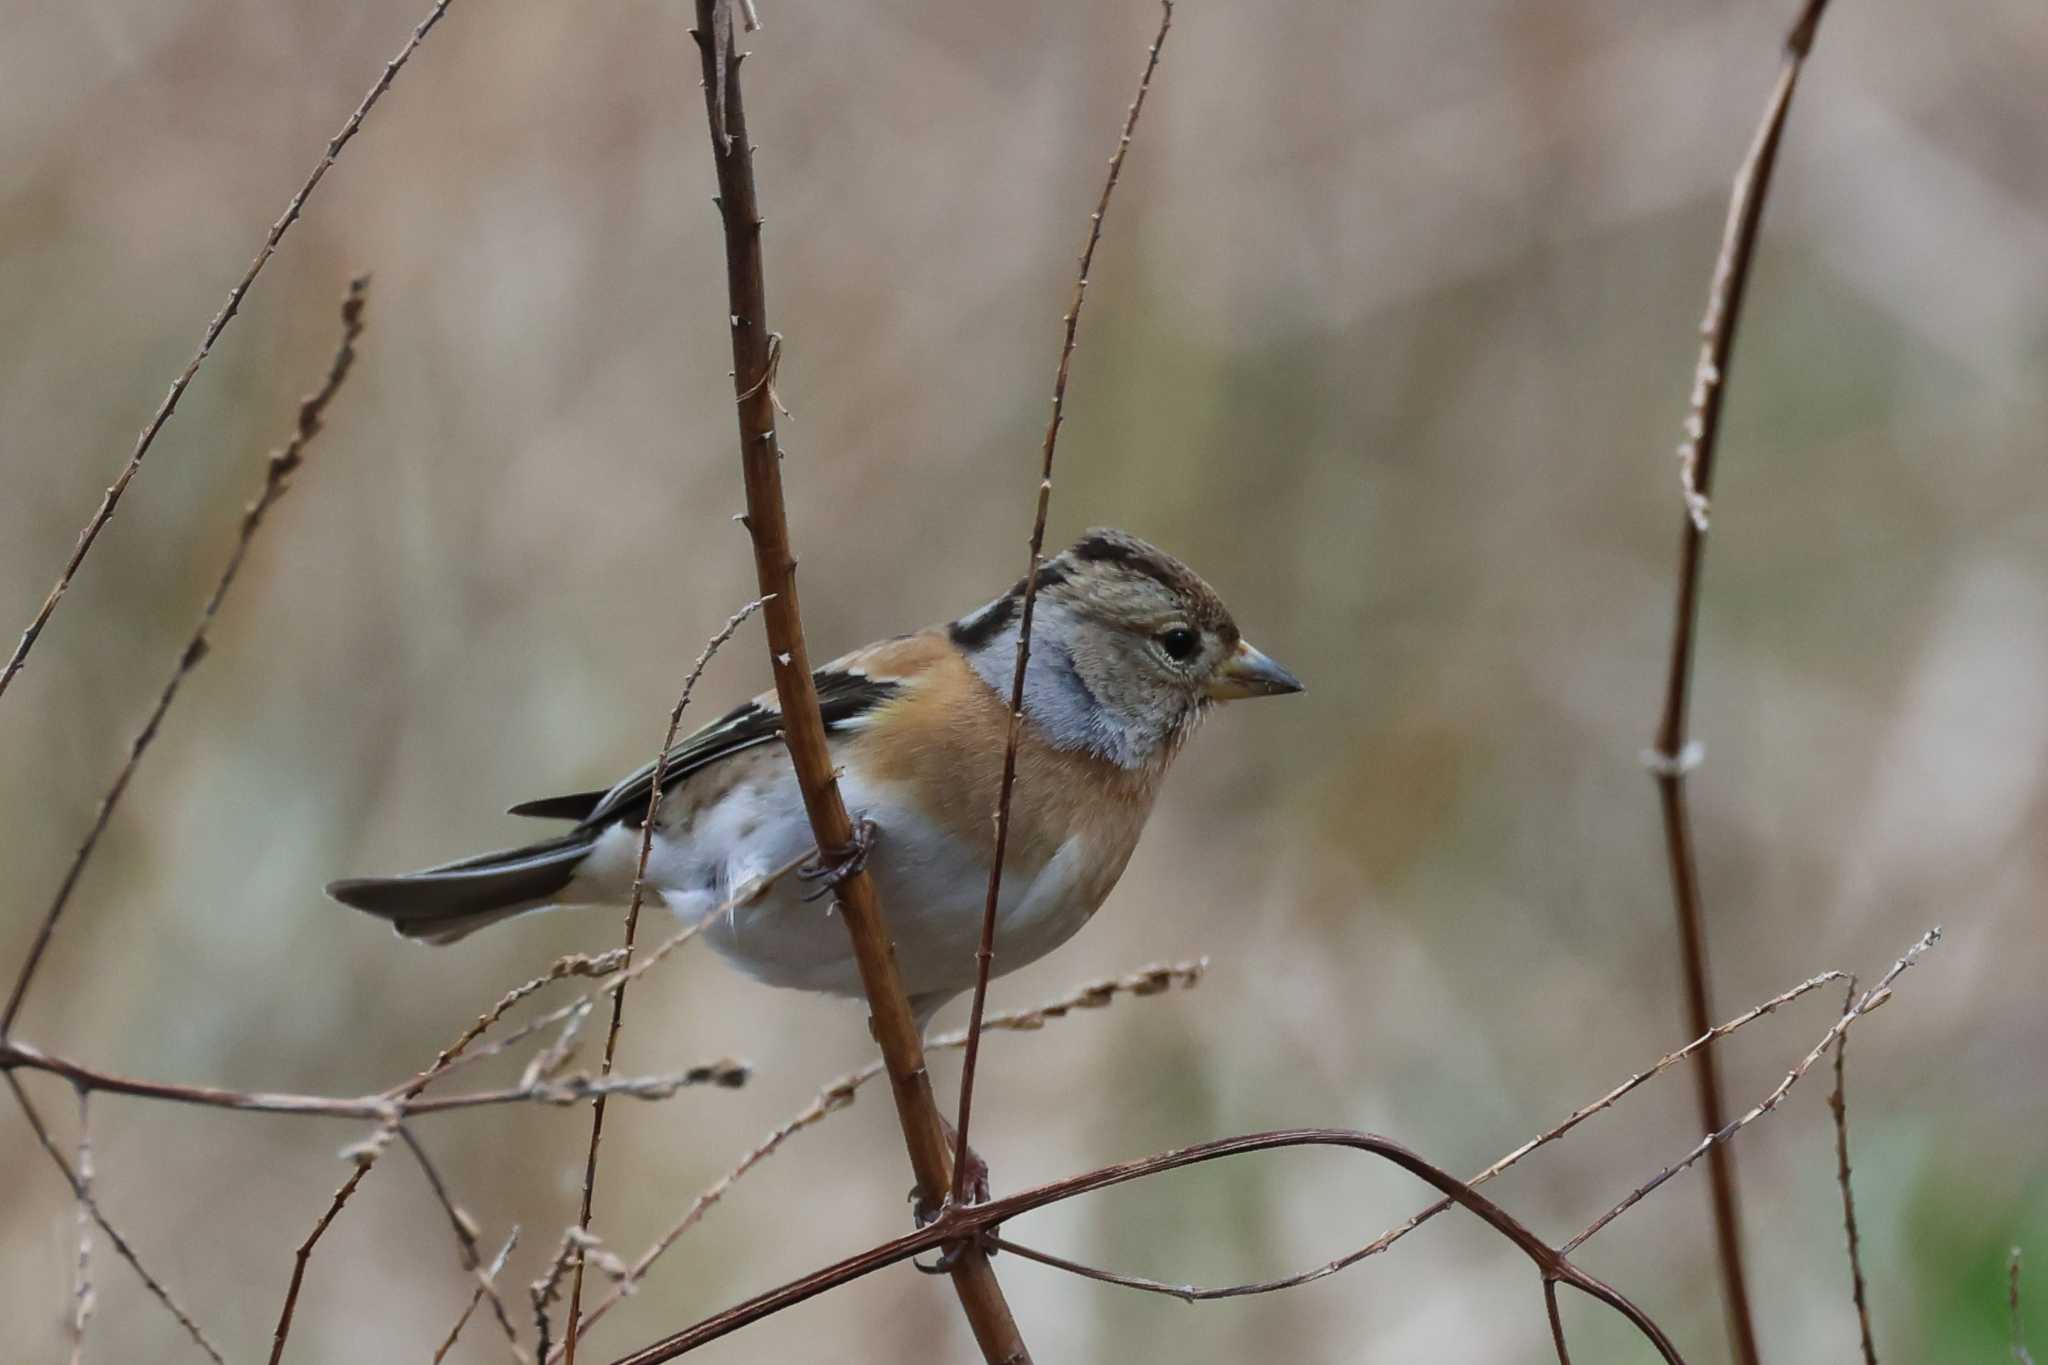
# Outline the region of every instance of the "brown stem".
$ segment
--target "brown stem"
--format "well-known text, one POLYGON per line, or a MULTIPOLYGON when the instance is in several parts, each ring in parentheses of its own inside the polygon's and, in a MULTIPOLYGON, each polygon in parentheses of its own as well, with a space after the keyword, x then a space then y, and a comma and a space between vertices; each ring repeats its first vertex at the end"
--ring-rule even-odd
MULTIPOLYGON (((1690 683, 1694 656, 1702 553, 1708 524, 1709 498, 1728 370, 1763 209, 1791 96, 1826 0, 1808 0, 1787 38, 1780 74, 1755 137, 1736 178, 1701 330, 1702 344, 1680 458, 1680 476, 1685 505, 1673 634, 1663 705, 1651 765, 1656 775, 1684 969, 1688 1026, 1696 1034, 1705 1031, 1713 1015, 1705 928, 1683 777, 1698 755, 1687 734, 1690 683)), ((1733 1352, 1739 1365, 1757 1365, 1759 1355, 1741 1242, 1739 1201, 1732 1155, 1719 1145, 1712 1149, 1709 1172, 1719 1266, 1733 1352)), ((1722 1129, 1724 1106, 1717 1059, 1709 1052, 1696 1072, 1702 1126, 1712 1133, 1722 1129)))
POLYGON ((1337 1146, 1365 1152, 1409 1171, 1479 1217, 1528 1256, 1545 1279, 1569 1284, 1619 1312, 1650 1342, 1669 1365, 1685 1365, 1668 1336, 1626 1296, 1578 1268, 1520 1222, 1463 1182, 1397 1143, 1374 1134, 1339 1129, 1295 1129, 1227 1138, 1100 1168, 984 1204, 955 1207, 944 1220, 831 1265, 747 1301, 617 1361, 613 1365, 657 1365, 807 1299, 964 1236, 978 1240, 980 1232, 1022 1214, 1092 1192, 1169 1171, 1241 1154, 1305 1146, 1337 1146))
POLYGON ((300 403, 295 430, 282 448, 271 455, 259 493, 243 512, 236 543, 148 718, 131 743, 128 755, 100 802, 94 818, 47 909, 0 1018, 0 1039, 10 1033, 59 921, 139 763, 153 742, 185 679, 208 652, 207 633, 240 570, 253 539, 267 512, 288 490, 290 477, 301 467, 308 442, 320 430, 324 411, 351 369, 360 332, 368 278, 352 280, 342 305, 342 337, 321 386, 300 403))
POLYGON ((224 1358, 197 1324, 169 1291, 144 1265, 129 1242, 105 1217, 92 1192, 81 1180, 51 1136, 39 1113, 11 1071, 4 1076, 36 1138, 117 1252, 131 1267, 151 1294, 178 1322, 193 1342, 217 1365, 225 1365, 224 1358))
MULTIPOLYGON (((1865 1365, 1879 1365, 1867 1300, 1866 1284, 1860 1257, 1860 1238, 1854 1203, 1846 1114, 1845 1074, 1846 1066, 1846 1037, 1845 1033, 1837 1042, 1834 1057, 1834 1087, 1829 1098, 1829 1107, 1835 1129, 1838 1185, 1842 1199, 1848 1259, 1852 1280, 1852 1299, 1858 1319, 1860 1344, 1865 1365)), ((1853 1008, 1857 990, 1853 976, 1848 984, 1843 1013, 1853 1008)))
MULTIPOLYGON (((581 1321, 586 1329, 634 1289, 655 1263, 752 1169, 775 1153, 788 1139, 854 1103, 859 1090, 883 1072, 881 1061, 876 1061, 842 1076, 821 1089, 810 1104, 775 1129, 740 1158, 734 1167, 695 1197, 681 1218, 655 1241, 581 1321)), ((990 1016, 985 1022, 986 1029, 1025 1032, 1037 1030, 1075 1010, 1103 1008, 1122 995, 1141 997, 1158 994, 1176 986, 1192 988, 1207 968, 1207 958, 1188 962, 1150 965, 1119 977, 1097 980, 1039 1006, 990 1016)), ((930 1038, 927 1051, 963 1047, 966 1033, 955 1031, 930 1038)))
POLYGON ((1830 1047, 1837 1045, 1855 1022, 1890 999, 1892 983, 1938 941, 1942 931, 1938 927, 1929 931, 1892 966, 1874 988, 1856 1000, 1809 1052, 1803 1056, 1766 1098, 1724 1127, 1708 1132, 1681 1160, 1660 1170, 1565 1244, 1562 1249, 1567 1255, 1663 1184, 1715 1150, 1723 1148, 1734 1135, 1773 1110, 1830 1047))
MULTIPOLYGON (((476 1309, 488 1293, 498 1305, 502 1314, 502 1302, 498 1297, 495 1284, 519 1238, 520 1228, 515 1224, 501 1248, 488 1267, 479 1268, 476 1273, 478 1282, 466 1306, 432 1356, 432 1365, 439 1365, 453 1348, 476 1309)), ((514 1359, 523 1359, 523 1353, 518 1349, 515 1332, 512 1339, 514 1359)))
POLYGON ((1161 18, 1093 213, 1078 266, 1072 300, 1063 320, 1065 328, 1052 396, 1052 409, 1042 446, 1041 474, 1029 544, 1016 660, 1010 692, 1008 726, 994 827, 994 846, 976 956, 976 974, 962 1071, 953 1163, 952 1202, 964 1204, 969 1129, 983 1015, 992 968, 998 901, 1007 847, 1012 799, 1023 717, 1023 700, 1041 558, 1049 509, 1056 444, 1063 422, 1065 397, 1079 319, 1102 226, 1172 20, 1173 0, 1161 0, 1161 18))
POLYGON ((397 55, 391 59, 337 134, 329 140, 323 155, 275 223, 219 313, 209 323, 196 350, 137 439, 129 460, 103 496, 103 501, 82 530, 56 582, 0 672, 0 695, 25 664, 26 658, 142 462, 182 396, 287 231, 299 217, 309 197, 430 30, 440 21, 451 0, 437 0, 431 12, 417 25, 397 55))
POLYGON ((511 1087, 421 1098, 417 1093, 424 1083, 416 1080, 397 1096, 382 1094, 350 1098, 229 1089, 141 1079, 108 1072, 49 1053, 24 1042, 0 1041, 0 1071, 31 1070, 62 1076, 81 1088, 156 1100, 225 1109, 395 1123, 407 1117, 480 1107, 529 1102, 566 1105, 614 1093, 645 1099, 666 1099, 680 1087, 706 1085, 735 1089, 749 1078, 746 1064, 730 1059, 701 1063, 680 1072, 640 1077, 538 1076, 511 1087))
MULTIPOLYGON (((636 940, 639 915, 644 901, 646 869, 663 797, 668 764, 682 716, 707 665, 716 652, 764 602, 758 598, 735 613, 707 643, 691 669, 672 711, 650 776, 649 807, 643 819, 634 879, 624 925, 623 964, 630 967, 636 940)), ((606 1109, 606 1096, 600 1093, 594 1103, 577 1227, 586 1234, 590 1225, 600 1143, 606 1109)), ((574 1365, 586 1259, 579 1243, 574 1267, 564 1359, 574 1365)), ((625 982, 612 992, 610 1019, 599 1076, 610 1077, 622 1023, 625 982)), ((659 556, 651 556, 649 570, 650 577, 662 562, 659 556)), ((538 1353, 545 1359, 548 1345, 544 1330, 538 1353)))
MULTIPOLYGON (((733 46, 734 21, 730 0, 696 0, 696 30, 726 251, 736 404, 749 527, 761 596, 770 598, 765 612, 766 634, 787 743, 820 857, 830 863, 855 844, 855 831, 839 791, 808 660, 786 517, 775 421, 774 358, 780 346, 767 329, 759 207, 739 75, 741 56, 733 46)), ((950 1159, 925 1064, 919 1031, 902 984, 873 881, 859 870, 839 882, 834 893, 850 938, 870 1012, 870 1026, 883 1054, 913 1171, 923 1199, 935 1204, 950 1187, 950 1159)), ((951 1272, 957 1293, 986 1361, 1017 1365, 1030 1357, 985 1255, 966 1247, 951 1272)))
POLYGON ((371 1169, 370 1162, 359 1163, 335 1193, 328 1207, 296 1250, 286 1296, 274 1329, 269 1365, 278 1365, 283 1355, 310 1257, 314 1248, 371 1169))
MULTIPOLYGON (((523 1359, 516 1330, 495 1284, 495 1269, 485 1273, 475 1224, 468 1214, 456 1204, 441 1173, 424 1146, 408 1126, 400 1125, 398 1134, 419 1165, 456 1238, 460 1263, 476 1282, 476 1297, 489 1297, 497 1320, 515 1359, 523 1359)), ((516 1239, 517 1228, 511 1236, 516 1239)), ((509 1254, 510 1241, 505 1251, 509 1254)))

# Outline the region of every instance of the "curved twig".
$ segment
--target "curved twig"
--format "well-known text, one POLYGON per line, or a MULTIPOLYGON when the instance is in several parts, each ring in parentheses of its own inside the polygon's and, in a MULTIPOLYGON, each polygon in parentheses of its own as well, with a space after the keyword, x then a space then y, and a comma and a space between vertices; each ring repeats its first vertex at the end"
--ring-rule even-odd
POLYGON ((1622 1293, 1572 1264, 1516 1219, 1459 1179, 1388 1138, 1352 1130, 1311 1128, 1273 1131, 1227 1138, 1104 1167, 983 1204, 951 1207, 946 1216, 925 1228, 847 1258, 724 1311, 619 1360, 613 1365, 657 1365, 802 1301, 949 1242, 980 1239, 982 1232, 1016 1216, 1088 1193, 1169 1171, 1238 1155, 1303 1146, 1333 1146, 1366 1152, 1407 1170, 1477 1216, 1522 1251, 1548 1280, 1569 1284, 1618 1312, 1654 1345, 1668 1365, 1684 1365, 1683 1358, 1660 1327, 1622 1293))
POLYGON ((1042 445, 1041 469, 1025 574, 1017 652, 1009 699, 1008 728, 994 820, 994 844, 976 956, 976 972, 961 1079, 953 1161, 952 1202, 964 1204, 971 1108, 979 1053, 979 1038, 993 958, 998 902, 1008 841, 1011 806, 1023 717, 1023 700, 1040 566, 1049 510, 1056 445, 1064 417, 1064 403, 1079 319, 1102 226, 1173 19, 1173 0, 1162 0, 1160 21, 1095 207, 1079 262, 1072 299, 1063 320, 1065 329, 1052 394, 1051 413, 1042 445))
MULTIPOLYGON (((1713 1015, 1706 938, 1684 777, 1701 752, 1688 738, 1688 712, 1702 562, 1720 414, 1740 313, 1776 155, 1794 88, 1827 0, 1807 0, 1787 37, 1780 73, 1755 136, 1735 180, 1701 329, 1702 341, 1679 458, 1680 483, 1685 503, 1671 650, 1655 748, 1645 756, 1657 782, 1686 992, 1686 1016, 1691 1032, 1704 1032, 1713 1015)), ((1759 1358, 1741 1243, 1739 1203, 1732 1155, 1717 1146, 1709 1170, 1717 1253, 1733 1351, 1739 1365, 1756 1365, 1759 1358)), ((1697 1071, 1697 1100, 1703 1128, 1713 1132, 1723 1126, 1724 1104, 1717 1057, 1706 1055, 1697 1071)))

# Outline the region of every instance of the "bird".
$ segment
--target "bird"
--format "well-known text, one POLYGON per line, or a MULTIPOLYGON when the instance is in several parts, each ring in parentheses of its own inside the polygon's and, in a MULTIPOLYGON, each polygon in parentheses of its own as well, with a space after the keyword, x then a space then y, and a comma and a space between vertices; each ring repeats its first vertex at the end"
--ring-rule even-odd
MULTIPOLYGON (((995 971, 1010 972, 1046 955, 1077 933, 1104 903, 1132 857, 1167 769, 1215 703, 1302 692, 1301 681, 1246 640, 1215 590, 1180 560, 1126 531, 1097 528, 1038 566, 1004 874, 997 913, 995 971)), ((781 709, 772 691, 744 703, 675 745, 662 768, 659 800, 652 762, 607 789, 520 803, 509 814, 573 821, 566 834, 397 876, 336 880, 325 888, 332 899, 387 921, 405 938, 446 945, 504 919, 547 908, 625 904, 632 894, 643 836, 649 838, 644 887, 742 971, 771 985, 853 997, 862 991, 849 937, 803 882, 823 872, 792 765, 781 751, 781 709)), ((875 881, 920 1031, 946 1002, 973 987, 1027 586, 1025 581, 954 621, 869 645, 818 668, 813 677, 841 790, 858 826, 873 831, 861 859, 875 881)))

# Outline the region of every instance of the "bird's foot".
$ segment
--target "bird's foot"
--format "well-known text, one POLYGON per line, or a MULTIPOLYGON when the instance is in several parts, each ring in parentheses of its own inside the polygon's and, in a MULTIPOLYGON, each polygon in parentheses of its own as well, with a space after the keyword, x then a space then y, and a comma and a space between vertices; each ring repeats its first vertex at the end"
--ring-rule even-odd
POLYGON ((879 838, 879 830, 873 821, 863 818, 855 822, 852 846, 835 852, 829 862, 824 854, 798 868, 796 874, 802 880, 822 883, 817 890, 803 897, 806 902, 815 901, 833 893, 844 881, 864 870, 869 856, 879 838))
MULTIPOLYGON (((930 1265, 913 1261, 919 1270, 932 1274, 949 1274, 970 1247, 978 1247, 990 1256, 996 1253, 989 1241, 997 1229, 988 1226, 945 1246, 930 1265)), ((991 1197, 990 1167, 970 1145, 962 1156, 966 1176, 961 1187, 966 1204, 987 1203, 991 1197)), ((951 1191, 946 1191, 935 1201, 926 1198, 920 1189, 914 1187, 908 1194, 916 1226, 921 1229, 942 1218, 951 1206, 951 1191)), ((950 1122, 940 1117, 949 1148, 957 1144, 957 1132, 950 1122)))

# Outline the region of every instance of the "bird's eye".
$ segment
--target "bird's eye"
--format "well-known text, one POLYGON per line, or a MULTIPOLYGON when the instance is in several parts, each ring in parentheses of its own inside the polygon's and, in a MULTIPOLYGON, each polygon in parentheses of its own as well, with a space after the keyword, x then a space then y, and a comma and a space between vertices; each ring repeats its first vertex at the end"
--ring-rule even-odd
POLYGON ((1177 661, 1184 662, 1195 656, 1201 640, 1195 631, 1185 626, 1176 626, 1163 631, 1158 637, 1160 645, 1169 657, 1177 661))

